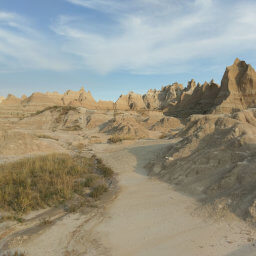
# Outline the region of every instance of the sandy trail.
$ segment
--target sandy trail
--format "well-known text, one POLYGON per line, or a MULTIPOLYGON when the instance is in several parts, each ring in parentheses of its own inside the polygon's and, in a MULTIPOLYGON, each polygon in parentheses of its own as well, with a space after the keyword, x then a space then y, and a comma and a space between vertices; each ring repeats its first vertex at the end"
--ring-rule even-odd
POLYGON ((138 255, 153 256, 157 255, 192 256, 205 255, 203 256, 240 255, 256 255, 256 247, 249 246, 247 233, 251 231, 242 221, 234 220, 223 223, 217 223, 212 220, 206 220, 192 214, 199 205, 194 199, 176 192, 171 186, 145 175, 144 165, 155 155, 159 148, 167 146, 162 142, 156 142, 144 141, 132 146, 109 146, 95 145, 94 149, 104 160, 108 164, 119 174, 119 184, 121 188, 119 196, 108 208, 105 213, 105 217, 103 221, 97 225, 93 231, 100 239, 102 244, 109 249, 111 255, 118 256, 138 255))
POLYGON ((148 177, 144 168, 145 164, 155 156, 160 149, 170 145, 170 141, 158 140, 146 140, 129 144, 114 145, 104 144, 92 144, 92 150, 118 173, 118 179, 120 190, 116 198, 105 207, 101 208, 89 209, 89 214, 69 214, 47 228, 31 236, 29 228, 27 233, 12 242, 26 253, 26 255, 46 256, 79 256, 83 255, 96 256, 198 256, 251 256, 256 255, 256 249, 248 239, 252 237, 253 231, 244 223, 234 218, 228 222, 217 223, 212 220, 202 218, 195 214, 195 210, 199 205, 194 199, 175 191, 171 186, 156 179, 148 177))

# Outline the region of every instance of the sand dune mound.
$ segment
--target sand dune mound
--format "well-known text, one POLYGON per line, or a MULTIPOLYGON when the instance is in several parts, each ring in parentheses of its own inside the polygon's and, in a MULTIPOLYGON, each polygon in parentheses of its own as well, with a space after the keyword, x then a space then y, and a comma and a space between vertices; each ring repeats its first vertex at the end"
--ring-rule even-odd
MULTIPOLYGON (((184 138, 174 145, 170 147, 168 151, 164 153, 161 161, 153 165, 152 173, 173 184, 177 185, 177 189, 187 192, 198 197, 205 203, 215 204, 221 202, 220 208, 229 209, 242 218, 256 218, 256 194, 255 190, 256 174, 256 127, 248 123, 242 122, 234 119, 230 116, 218 115, 199 116, 192 116, 190 121, 184 130, 179 135, 184 138)), ((243 116, 243 113, 238 114, 243 116)))
POLYGON ((125 115, 117 116, 109 121, 107 124, 101 131, 111 135, 116 134, 122 136, 127 136, 133 138, 144 138, 149 136, 149 132, 144 126, 140 124, 136 118, 128 114, 125 115))

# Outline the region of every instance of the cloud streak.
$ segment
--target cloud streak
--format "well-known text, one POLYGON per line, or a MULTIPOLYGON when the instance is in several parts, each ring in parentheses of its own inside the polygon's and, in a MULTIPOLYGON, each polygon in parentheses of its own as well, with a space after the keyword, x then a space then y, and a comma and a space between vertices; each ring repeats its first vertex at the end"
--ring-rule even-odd
POLYGON ((213 0, 113 0, 64 0, 81 9, 78 14, 68 15, 59 14, 53 23, 49 24, 49 31, 38 31, 28 19, 16 13, 0 11, 0 72, 4 72, 28 70, 45 70, 62 71, 79 69, 104 74, 121 71, 129 73, 152 74, 192 72, 196 69, 210 68, 201 63, 210 62, 215 66, 219 59, 226 63, 228 58, 242 55, 249 52, 251 57, 256 57, 256 15, 256 4, 250 0, 241 1, 233 0, 231 7, 229 1, 213 0))
POLYGON ((29 21, 23 17, 15 13, 6 12, 0 11, 0 72, 7 72, 20 71, 28 69, 41 69, 58 71, 70 69, 71 65, 63 58, 56 45, 44 35, 38 32, 30 26, 29 21))
POLYGON ((134 73, 163 73, 182 72, 184 67, 193 66, 194 62, 206 59, 213 60, 218 56, 228 56, 237 55, 249 49, 254 51, 256 47, 255 25, 256 21, 256 4, 249 1, 242 3, 238 1, 233 2, 232 8, 221 1, 205 0, 185 1, 167 0, 153 0, 149 1, 143 0, 120 1, 114 0, 66 0, 71 3, 108 14, 115 21, 113 26, 116 32, 108 35, 100 32, 92 32, 85 27, 81 27, 81 22, 57 20, 53 30, 67 40, 63 47, 67 52, 80 57, 82 62, 86 67, 103 74, 115 71, 122 70, 134 73))

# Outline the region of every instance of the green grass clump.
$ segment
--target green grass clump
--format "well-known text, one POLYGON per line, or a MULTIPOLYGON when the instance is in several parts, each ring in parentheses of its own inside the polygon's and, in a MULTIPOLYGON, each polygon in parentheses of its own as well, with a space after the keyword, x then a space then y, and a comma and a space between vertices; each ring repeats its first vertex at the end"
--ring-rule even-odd
POLYGON ((93 168, 94 163, 92 159, 81 157, 73 157, 67 154, 50 154, 50 155, 28 158, 11 163, 7 163, 0 165, 0 208, 20 214, 28 212, 28 211, 55 205, 65 200, 70 199, 75 192, 80 190, 81 182, 77 182, 80 178, 85 178, 93 168))

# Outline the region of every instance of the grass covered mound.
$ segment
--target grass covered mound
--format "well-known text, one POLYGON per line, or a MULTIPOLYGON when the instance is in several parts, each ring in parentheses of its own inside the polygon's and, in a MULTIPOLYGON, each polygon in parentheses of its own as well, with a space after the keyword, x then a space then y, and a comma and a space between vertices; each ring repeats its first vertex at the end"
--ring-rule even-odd
MULTIPOLYGON (((19 214, 26 213, 28 211, 55 205, 71 198, 75 193, 82 195, 86 180, 94 174, 94 180, 104 179, 106 176, 104 171, 99 170, 99 168, 107 168, 99 161, 94 158, 91 159, 79 156, 73 157, 67 154, 52 154, 50 155, 40 156, 31 158, 27 158, 14 162, 0 165, 0 208, 7 211, 12 211, 19 214)), ((92 191, 95 189, 95 181, 90 184, 92 191)))

